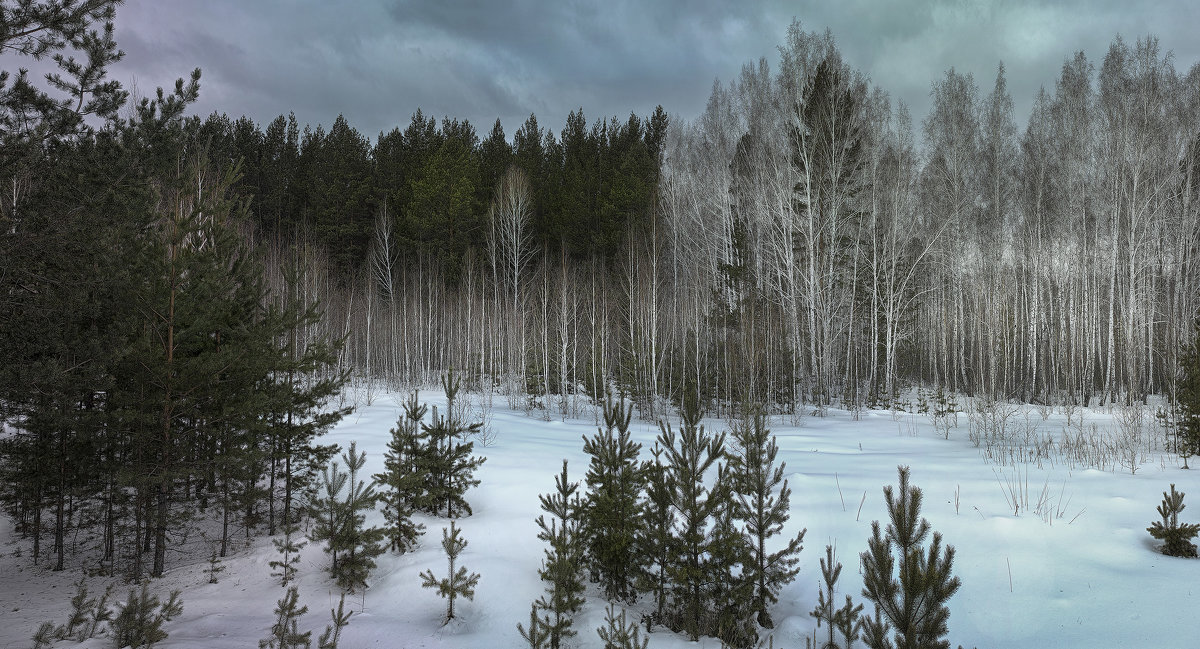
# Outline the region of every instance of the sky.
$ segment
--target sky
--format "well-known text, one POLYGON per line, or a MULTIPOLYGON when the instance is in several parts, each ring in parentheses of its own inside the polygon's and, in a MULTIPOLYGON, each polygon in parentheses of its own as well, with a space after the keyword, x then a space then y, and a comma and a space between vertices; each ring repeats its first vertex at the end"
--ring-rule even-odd
POLYGON ((582 108, 589 122, 603 116, 647 115, 659 104, 674 117, 691 120, 701 113, 715 81, 734 80, 742 65, 765 56, 774 71, 789 22, 798 18, 806 31, 831 29, 844 58, 892 96, 907 103, 918 125, 930 107, 930 85, 950 68, 973 75, 983 96, 991 90, 999 62, 1004 62, 1019 124, 1023 124, 1039 86, 1052 90, 1063 61, 1080 49, 1098 66, 1116 34, 1131 42, 1150 33, 1174 53, 1176 69, 1184 73, 1200 59, 1200 7, 1195 0, 1132 1, 1128 0, 840 0, 353 0, 129 0, 117 10, 117 42, 127 55, 109 75, 146 97, 201 67, 201 96, 194 112, 249 116, 264 127, 273 117, 293 111, 300 123, 330 125, 340 113, 372 142, 380 132, 407 126, 418 107, 427 115, 470 119, 483 137, 499 117, 509 138, 533 112, 541 125, 558 133, 570 111, 582 108))

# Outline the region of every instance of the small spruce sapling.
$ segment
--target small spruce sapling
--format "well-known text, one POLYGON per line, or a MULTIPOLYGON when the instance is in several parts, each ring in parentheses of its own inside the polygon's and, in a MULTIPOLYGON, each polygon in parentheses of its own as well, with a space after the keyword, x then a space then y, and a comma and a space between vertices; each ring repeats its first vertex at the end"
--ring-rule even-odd
POLYGON ((289 587, 284 597, 278 601, 274 612, 276 620, 270 631, 270 637, 259 642, 259 649, 309 649, 311 642, 311 631, 306 631, 302 633, 298 630, 298 619, 308 611, 307 606, 299 606, 298 589, 294 585, 289 587))
POLYGON ((639 628, 636 623, 627 621, 626 614, 623 608, 619 615, 614 615, 614 606, 610 603, 606 610, 605 626, 598 627, 597 632, 603 644, 604 649, 647 649, 649 640, 641 637, 639 628))
POLYGON ((435 588, 440 596, 448 600, 448 606, 444 624, 455 618, 454 604, 457 597, 461 596, 473 601, 475 587, 478 583, 481 576, 477 573, 469 573, 465 567, 456 565, 458 556, 469 543, 460 536, 460 530, 452 519, 449 529, 443 528, 442 546, 448 558, 449 568, 448 576, 443 579, 437 579, 430 569, 419 574, 423 580, 422 587, 435 588))
POLYGON ((149 593, 148 584, 143 582, 140 592, 131 589, 128 599, 113 622, 114 640, 117 647, 151 648, 160 641, 166 639, 168 635, 163 629, 164 624, 182 613, 183 607, 178 590, 172 591, 167 602, 161 602, 157 596, 149 593))
POLYGON ((960 579, 951 575, 955 548, 948 546, 942 551, 942 535, 935 531, 927 553, 923 552, 922 544, 931 531, 928 521, 920 516, 922 493, 918 487, 909 487, 909 467, 899 467, 899 495, 889 486, 884 487, 885 501, 891 521, 883 534, 878 520, 872 522, 872 535, 868 542, 868 551, 861 553, 864 586, 862 595, 875 604, 875 617, 863 620, 863 639, 871 649, 913 648, 948 649, 949 643, 943 638, 948 632, 949 609, 945 604, 961 586, 960 579), (887 636, 893 628, 895 643, 887 636))
POLYGON ((1157 510, 1163 521, 1155 521, 1147 530, 1154 538, 1164 542, 1162 549, 1163 554, 1170 556, 1183 557, 1197 557, 1197 546, 1190 541, 1200 532, 1200 524, 1178 523, 1178 515, 1187 507, 1183 504, 1184 492, 1176 492, 1175 485, 1170 484, 1170 493, 1163 492, 1163 501, 1157 510))

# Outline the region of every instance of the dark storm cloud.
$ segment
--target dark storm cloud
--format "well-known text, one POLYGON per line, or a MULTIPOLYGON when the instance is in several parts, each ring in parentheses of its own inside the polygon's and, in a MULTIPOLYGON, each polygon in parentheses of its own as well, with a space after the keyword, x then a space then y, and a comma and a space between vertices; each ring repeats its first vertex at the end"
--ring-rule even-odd
POLYGON ((1098 65, 1117 31, 1131 41, 1150 32, 1160 37, 1163 49, 1174 49, 1177 68, 1184 73, 1200 56, 1192 30, 1200 21, 1195 5, 1185 0, 1140 6, 1126 2, 1069 0, 1061 2, 941 0, 936 2, 786 1, 558 1, 420 0, 337 2, 302 0, 215 0, 199 3, 183 0, 131 1, 118 11, 118 40, 128 57, 112 74, 147 95, 199 66, 204 72, 199 113, 245 114, 262 123, 293 110, 301 123, 328 124, 340 113, 369 138, 395 126, 404 127, 417 107, 429 115, 468 118, 484 134, 498 116, 510 136, 532 112, 543 126, 558 131, 568 112, 581 106, 590 120, 607 115, 647 114, 658 104, 688 119, 702 111, 714 78, 730 81, 743 64, 764 56, 773 63, 793 15, 810 31, 831 28, 846 59, 894 97, 909 103, 917 124, 928 108, 930 84, 951 67, 974 75, 982 97, 991 89, 998 63, 1003 59, 1021 122, 1039 85, 1052 89, 1062 61, 1080 48, 1098 65))

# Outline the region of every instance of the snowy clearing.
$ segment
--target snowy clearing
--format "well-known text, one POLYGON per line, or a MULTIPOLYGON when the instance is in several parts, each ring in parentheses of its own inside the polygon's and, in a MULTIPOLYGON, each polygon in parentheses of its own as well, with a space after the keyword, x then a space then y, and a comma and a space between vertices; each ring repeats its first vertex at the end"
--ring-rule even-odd
MULTIPOLYGON (((912 466, 912 483, 925 492, 923 514, 957 551, 954 569, 963 586, 950 602, 949 642, 969 648, 1122 646, 1191 647, 1200 623, 1186 613, 1200 607, 1200 561, 1162 556, 1146 531, 1170 482, 1190 496, 1183 520, 1200 521, 1200 471, 1179 470, 1178 457, 1157 451, 1134 453, 1136 473, 1113 452, 1108 469, 1085 468, 1056 443, 1071 429, 1099 437, 1117 430, 1121 412, 1086 410, 1042 412, 1027 406, 1010 413, 1028 447, 1043 450, 1023 453, 1007 444, 972 443, 968 416, 959 414, 957 426, 936 428, 929 416, 866 410, 858 420, 840 409, 794 422, 776 417, 771 422, 793 492, 791 518, 779 540, 807 527, 800 576, 784 589, 775 610, 775 647, 802 648, 816 625, 808 613, 816 603, 824 544, 833 543, 844 566, 837 597, 847 594, 862 602, 858 553, 864 551, 873 520, 887 521, 881 487, 896 483, 897 464, 912 466)), ((382 557, 366 594, 346 598, 355 613, 343 635, 343 647, 520 647, 516 623, 528 621, 529 605, 544 589, 536 574, 544 549, 537 539, 538 494, 550 492, 563 459, 568 459, 571 480, 582 480, 587 464, 580 437, 596 432, 593 420, 544 421, 498 405, 487 414, 491 435, 488 446, 475 445, 488 460, 476 474, 483 483, 467 495, 476 514, 458 521, 469 544, 459 562, 482 576, 474 600, 457 602, 460 619, 443 628, 444 600, 420 586, 420 571, 446 572, 439 540, 447 520, 418 516, 427 529, 416 552, 382 557)), ((184 613, 165 628, 171 636, 160 647, 250 648, 267 635, 276 601, 284 594, 267 564, 277 556, 269 539, 258 538, 226 560, 218 584, 208 584, 206 556, 180 561, 151 588, 164 596, 173 588, 183 589, 184 613)), ((30 563, 26 544, 14 538, 11 521, 0 518, 0 649, 25 648, 40 622, 64 622, 79 569, 56 573, 30 563)), ((367 472, 377 473, 404 394, 387 394, 363 404, 322 440, 347 447, 352 440, 368 454, 367 472)), ((328 558, 314 542, 304 549, 299 582, 301 602, 310 608, 300 626, 321 632, 337 599, 325 571, 328 558)), ((606 604, 593 585, 574 627, 581 633, 570 644, 581 649, 602 646, 594 629, 602 624, 606 604)), ((720 647, 715 638, 693 643, 658 626, 650 636, 650 647, 720 647)), ((646 456, 659 428, 637 421, 632 429, 646 456)), ((422 391, 421 400, 445 408, 444 394, 422 391)), ((108 647, 109 637, 58 646, 108 647)), ((109 580, 94 578, 88 583, 99 592, 109 580)), ((706 427, 723 430, 727 423, 709 419, 706 427)), ((129 589, 121 582, 114 594, 122 600, 129 589)), ((382 523, 376 511, 368 522, 382 523)))

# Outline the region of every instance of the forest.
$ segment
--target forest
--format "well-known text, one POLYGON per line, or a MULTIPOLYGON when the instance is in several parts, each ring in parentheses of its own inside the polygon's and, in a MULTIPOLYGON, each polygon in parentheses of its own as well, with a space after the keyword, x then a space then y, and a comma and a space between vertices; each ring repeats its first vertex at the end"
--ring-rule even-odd
POLYGON ((413 112, 407 126, 370 136, 340 117, 326 128, 282 115, 264 125, 243 116, 189 114, 201 88, 201 70, 150 97, 133 99, 104 69, 122 56, 112 33, 116 2, 4 3, 0 48, 9 56, 56 63, 44 84, 24 70, 0 78, 0 502, 31 543, 32 558, 63 568, 73 533, 93 535, 107 573, 162 576, 176 544, 199 515, 220 520, 219 555, 240 535, 282 532, 305 516, 300 504, 338 449, 318 438, 351 410, 339 394, 430 386, 452 371, 467 392, 493 394, 539 418, 573 417, 619 394, 648 422, 686 412, 725 416, 893 407, 912 388, 1002 402, 1077 406, 1145 403, 1154 395, 1175 402, 1194 341, 1200 289, 1200 64, 1182 72, 1155 38, 1114 39, 1102 60, 1067 54, 1057 78, 1046 79, 1029 116, 1016 116, 1003 64, 984 82, 951 69, 932 82, 930 114, 917 116, 843 59, 833 35, 790 24, 776 62, 748 61, 736 78, 715 82, 704 112, 690 120, 667 113, 589 118, 580 106, 558 130, 531 116, 509 133, 498 119, 485 133, 467 121, 413 112))
POLYGON ((705 112, 690 123, 658 109, 652 116, 587 120, 581 107, 557 133, 530 117, 509 140, 499 120, 482 140, 470 123, 414 114, 409 125, 369 139, 340 118, 327 130, 280 116, 262 129, 251 120, 220 115, 187 122, 187 140, 218 172, 237 171, 231 191, 247 198, 255 244, 301 258, 308 293, 325 305, 322 337, 346 337, 340 365, 385 384, 428 381, 451 366, 462 370, 472 386, 493 386, 533 407, 575 412, 579 398, 614 389, 631 396, 650 419, 689 394, 719 411, 739 403, 761 403, 783 412, 807 404, 883 404, 906 385, 940 386, 949 391, 1036 403, 1130 402, 1175 391, 1181 349, 1190 341, 1197 307, 1197 164, 1200 158, 1200 68, 1181 73, 1154 37, 1114 41, 1098 65, 1080 52, 1065 59, 1058 79, 1047 79, 1020 131, 1003 65, 981 91, 974 77, 949 70, 932 84, 933 109, 915 127, 907 108, 842 60, 832 34, 809 32, 793 22, 774 72, 766 60, 746 64, 737 78, 714 86, 705 112))

